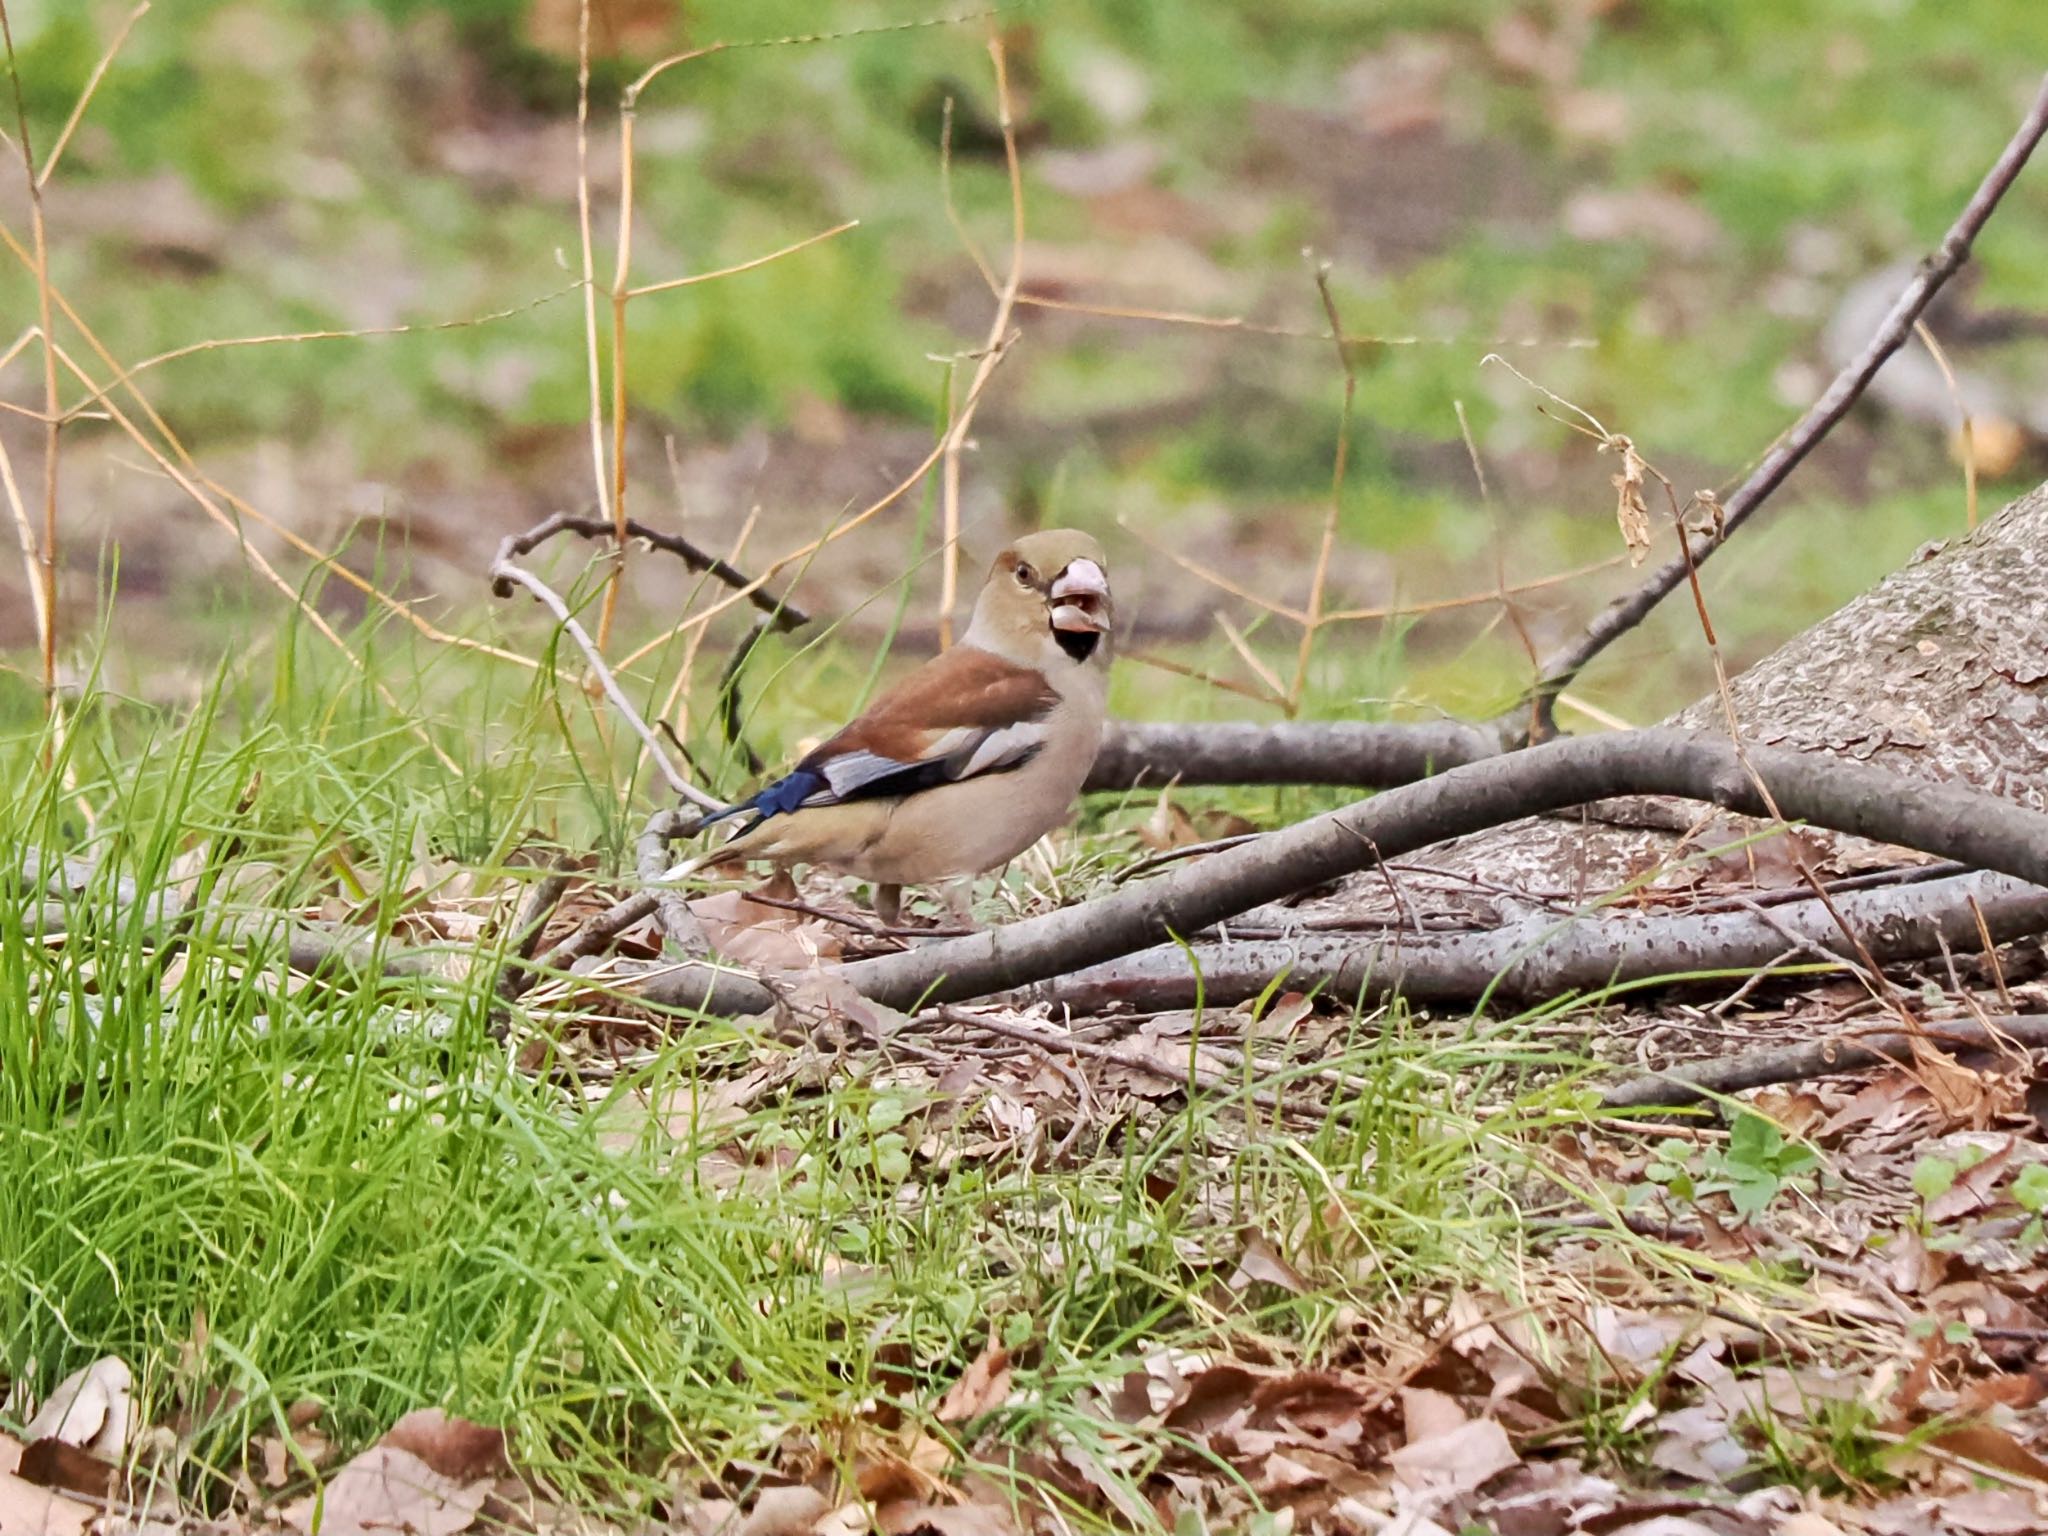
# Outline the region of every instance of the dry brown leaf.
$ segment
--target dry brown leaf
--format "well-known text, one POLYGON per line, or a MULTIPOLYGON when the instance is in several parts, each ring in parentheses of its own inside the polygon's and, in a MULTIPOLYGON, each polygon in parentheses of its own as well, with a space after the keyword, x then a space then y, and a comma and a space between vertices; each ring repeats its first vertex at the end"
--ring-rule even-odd
MULTIPOLYGON (((1926 1215, 1930 1223, 1943 1223, 1964 1215, 1988 1209, 1992 1205, 1994 1188, 2008 1172, 2019 1143, 2017 1137, 2007 1137, 2003 1144, 1970 1167, 1960 1170, 1950 1187, 1927 1202, 1926 1215)), ((1958 1066, 1957 1071, 1975 1080, 1979 1075, 1958 1066)))
POLYGON ((1626 436, 1615 434, 1606 445, 1622 455, 1622 470, 1610 478, 1617 492, 1617 521, 1633 566, 1639 565, 1652 548, 1650 515, 1644 497, 1645 463, 1626 436))
POLYGON ((940 1423, 958 1423, 978 1416, 1002 1405, 1007 1399, 1011 1386, 1010 1352, 991 1340, 958 1380, 943 1396, 934 1413, 940 1423))
POLYGON ((1497 1475, 1521 1463, 1502 1426, 1492 1419, 1470 1420, 1456 1428, 1398 1448, 1389 1457, 1399 1484, 1444 1495, 1472 1492, 1497 1475))
POLYGON ((1778 1524, 1772 1536, 1849 1536, 1842 1527, 1822 1513, 1811 1510, 1799 1510, 1786 1515, 1778 1524))
POLYGON ((1944 1051, 1915 1038, 1913 1048, 1913 1071, 1945 1118, 1945 1123, 1980 1130, 1989 1127, 2010 1104, 2012 1092, 1999 1073, 1977 1071, 1965 1066, 1944 1051))
POLYGON ((133 1426, 132 1371, 122 1360, 108 1355, 63 1379, 24 1429, 24 1439, 31 1442, 51 1438, 115 1461, 127 1450, 133 1426))
POLYGON ((1171 797, 1170 789, 1162 789, 1152 811, 1138 830, 1139 841, 1149 849, 1161 852, 1192 845, 1203 840, 1192 819, 1171 797))
POLYGON ((1937 1506, 1943 1519, 1957 1530, 1976 1536, 2023 1536, 2041 1531, 2048 1520, 2048 1507, 2018 1490, 2006 1488, 1986 1488, 1943 1497, 1937 1506))
POLYGON ((736 1536, 804 1536, 831 1508, 830 1502, 822 1493, 806 1485, 765 1488, 759 1493, 751 1510, 735 1525, 708 1528, 734 1532, 736 1536))
POLYGON ((447 1415, 440 1408, 419 1409, 402 1416, 379 1441, 381 1445, 413 1454, 444 1478, 463 1483, 510 1473, 505 1431, 447 1415))
POLYGON ((1430 1440, 1457 1430, 1470 1420, 1456 1398, 1447 1393, 1430 1388, 1404 1388, 1400 1395, 1403 1414, 1405 1441, 1410 1444, 1430 1440))
POLYGON ((1274 1285, 1296 1296, 1307 1294, 1312 1287, 1296 1268, 1260 1233, 1252 1230, 1245 1235, 1243 1248, 1228 1286, 1234 1291, 1241 1291, 1253 1284, 1274 1285))
POLYGON ((20 1442, 0 1433, 0 1531, 9 1536, 80 1536, 99 1513, 97 1507, 68 1497, 58 1491, 29 1482, 15 1474, 23 1448, 20 1442))
POLYGON ((844 954, 843 931, 836 926, 802 914, 748 899, 747 893, 733 890, 693 899, 687 905, 703 926, 706 938, 719 956, 733 963, 764 970, 807 970, 844 954))
POLYGON ((1727 1415, 1714 1405, 1702 1404, 1667 1412, 1656 1421, 1660 1437, 1651 1450, 1650 1462, 1687 1480, 1711 1486, 1726 1482, 1749 1467, 1750 1455, 1733 1436, 1727 1415))
POLYGON ((350 1461, 319 1493, 302 1497, 278 1511, 283 1523, 311 1536, 317 1520, 318 1536, 366 1536, 373 1532, 405 1531, 414 1536, 454 1536, 472 1524, 490 1492, 489 1479, 463 1483, 442 1476, 411 1452, 379 1444, 350 1461))
POLYGON ((876 1511, 875 1528, 885 1536, 1016 1536, 1017 1528, 1007 1509, 981 1501, 957 1505, 935 1504, 890 1504, 876 1511))
POLYGON ((124 1481, 121 1467, 81 1448, 52 1437, 29 1442, 21 1451, 15 1473, 23 1480, 91 1500, 114 1501, 121 1493, 124 1481))
POLYGON ((1987 1423, 1977 1423, 1946 1430, 1934 1437, 1930 1444, 1960 1458, 2012 1474, 2038 1484, 2048 1484, 2048 1464, 2003 1429, 1987 1423))

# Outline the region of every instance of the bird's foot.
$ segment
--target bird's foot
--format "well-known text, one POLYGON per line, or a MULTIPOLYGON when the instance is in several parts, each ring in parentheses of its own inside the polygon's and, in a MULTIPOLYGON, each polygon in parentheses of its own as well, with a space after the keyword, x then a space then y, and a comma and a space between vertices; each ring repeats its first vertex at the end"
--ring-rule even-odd
POLYGON ((873 908, 877 919, 884 928, 893 928, 900 926, 902 911, 902 885, 879 883, 874 887, 873 908))

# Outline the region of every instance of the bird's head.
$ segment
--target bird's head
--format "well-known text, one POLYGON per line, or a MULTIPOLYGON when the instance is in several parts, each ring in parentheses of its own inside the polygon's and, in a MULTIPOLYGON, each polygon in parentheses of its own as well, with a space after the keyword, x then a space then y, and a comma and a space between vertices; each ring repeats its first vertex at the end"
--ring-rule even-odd
POLYGON ((1060 661, 1083 666, 1107 661, 1113 613, 1104 552, 1094 537, 1076 530, 1053 528, 1021 537, 997 556, 976 606, 967 641, 1029 665, 1051 666, 1060 661))

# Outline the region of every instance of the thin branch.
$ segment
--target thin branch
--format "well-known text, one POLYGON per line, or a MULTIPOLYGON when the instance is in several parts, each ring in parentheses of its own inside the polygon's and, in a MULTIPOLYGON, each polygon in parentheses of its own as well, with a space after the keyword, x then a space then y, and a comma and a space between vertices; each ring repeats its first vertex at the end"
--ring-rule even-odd
POLYGON ((497 995, 508 1001, 516 1000, 531 983, 532 973, 529 963, 549 920, 566 892, 572 877, 571 870, 564 864, 551 869, 537 882, 518 912, 507 949, 510 960, 496 982, 497 995))
POLYGON ((508 592, 512 583, 523 587, 545 606, 578 645, 608 699, 644 745, 650 757, 674 794, 706 810, 720 809, 723 803, 686 779, 674 765, 655 734, 627 698, 601 656, 594 642, 559 595, 532 573, 502 558, 492 565, 493 591, 508 592))
POLYGON ((666 941, 681 954, 695 958, 708 957, 713 951, 703 927, 679 890, 658 885, 669 864, 668 845, 674 838, 688 834, 695 821, 672 811, 661 811, 652 816, 636 841, 636 874, 652 890, 655 916, 666 941))
MULTIPOLYGON (((973 936, 846 966, 847 982, 874 1001, 898 1008, 1002 993, 1201 931, 1245 911, 1440 842, 1528 816, 1617 795, 1674 794, 1754 816, 1766 810, 1757 785, 1764 784, 1782 814, 1831 830, 1917 849, 2048 887, 2048 814, 1954 785, 1908 780, 1865 764, 1780 749, 1750 749, 1746 764, 1727 739, 1704 733, 1661 729, 1555 742, 1450 770, 1438 777, 1385 792, 1108 896, 973 936)), ((705 1005, 704 977, 685 968, 651 981, 646 995, 666 1003, 705 1005)), ((720 978, 719 1008, 751 1011, 749 1001, 767 1006, 768 995, 720 978)))
POLYGON ((2002 1017, 1930 1021, 1919 1031, 1879 1031, 1745 1053, 1731 1058, 1685 1066, 1629 1079, 1602 1094, 1601 1108, 1620 1110, 1681 1106, 1753 1088, 1811 1079, 1886 1063, 1913 1066, 1916 1046, 1937 1043, 1956 1048, 2048 1050, 2048 1015, 2010 1015, 2002 1017))
POLYGON ((1968 257, 1975 240, 2048 129, 2048 75, 2023 121, 1938 247, 1922 262, 1875 335, 1724 503, 1725 516, 1678 557, 1659 568, 1640 587, 1608 604, 1579 637, 1548 660, 1534 696, 1552 696, 1569 686, 1583 668, 1610 645, 1636 627, 1700 563, 1729 540, 1853 406, 1888 359, 1912 335, 1914 322, 1968 257))
POLYGON ((1013 311, 1023 271, 1025 220, 1022 180, 1005 52, 999 33, 991 32, 987 47, 995 75, 999 119, 1010 186, 1012 222, 1010 262, 965 401, 945 433, 941 465, 942 549, 939 637, 941 649, 951 646, 958 589, 960 518, 960 455, 968 437, 983 386, 1009 346, 1013 311))
MULTIPOLYGON (((786 599, 766 593, 758 581, 717 556, 710 555, 686 538, 655 529, 634 519, 625 520, 625 537, 640 540, 655 549, 678 556, 693 573, 707 574, 741 594, 766 617, 771 628, 786 633, 810 623, 809 614, 786 599)), ((568 532, 586 539, 613 537, 617 529, 609 519, 558 512, 521 534, 506 538, 499 547, 493 567, 524 556, 559 533, 568 532)), ((494 593, 501 597, 510 596, 510 585, 494 578, 494 593)))

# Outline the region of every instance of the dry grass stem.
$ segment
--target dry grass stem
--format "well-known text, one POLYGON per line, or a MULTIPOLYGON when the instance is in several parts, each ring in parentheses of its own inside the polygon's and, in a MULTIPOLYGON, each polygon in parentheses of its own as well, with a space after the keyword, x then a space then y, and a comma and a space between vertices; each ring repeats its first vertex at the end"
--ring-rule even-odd
POLYGON ((32 149, 23 88, 6 0, 0 0, 0 42, 4 40, 18 129, 18 147, 23 164, 29 201, 33 255, 32 270, 37 292, 39 334, 42 346, 45 421, 42 472, 43 508, 41 535, 36 551, 37 576, 41 588, 39 642, 43 686, 47 709, 56 709, 56 573, 59 553, 58 504, 60 438, 57 349, 53 331, 47 233, 41 181, 32 149))
MULTIPOLYGON (((1192 312, 1064 299, 1042 294, 1020 293, 1016 301, 1019 307, 1104 318, 1235 332, 1323 344, 1336 339, 1330 330, 1253 321, 1242 316, 1213 316, 1192 312)), ((1353 347, 1365 345, 1387 347, 1482 346, 1496 348, 1560 350, 1586 350, 1598 347, 1598 342, 1591 338, 1509 337, 1474 338, 1457 336, 1386 335, 1347 333, 1346 340, 1353 347)))
POLYGON ((1315 266, 1315 283, 1330 329, 1344 381, 1332 473, 1330 496, 1308 594, 1293 679, 1286 695, 1286 712, 1291 716, 1300 709, 1317 636, 1324 623, 1324 604, 1328 569, 1333 550, 1347 468, 1356 390, 1356 374, 1329 280, 1329 265, 1326 261, 1315 266))
POLYGON ((1914 332, 1925 347, 1941 373, 1958 417, 1958 432, 1966 494, 1966 526, 1973 530, 1978 524, 1978 492, 1979 474, 1973 417, 1962 397, 1958 379, 1944 349, 1922 319, 1915 319, 1914 332))
POLYGON ((634 299, 696 285, 753 271, 853 230, 860 226, 860 219, 850 219, 750 260, 709 271, 629 288, 624 297, 634 299))
POLYGON ((120 370, 106 386, 83 397, 65 410, 64 420, 76 419, 112 391, 123 387, 136 377, 157 367, 194 355, 231 349, 325 341, 368 339, 458 330, 486 325, 523 315, 576 292, 581 284, 571 283, 519 304, 478 315, 451 320, 354 329, 313 330, 204 340, 154 354, 120 370))
MULTIPOLYGON (((612 514, 604 432, 604 394, 599 348, 589 163, 590 0, 579 0, 576 131, 577 197, 589 410, 588 425, 597 508, 608 519, 612 514)), ((614 572, 600 624, 600 638, 606 634, 616 576, 614 572)))
POLYGON ((992 33, 987 46, 995 76, 999 120, 1010 187, 1012 224, 1009 270, 997 294, 994 313, 963 404, 955 414, 943 441, 941 476, 942 550, 939 638, 941 650, 951 645, 958 588, 960 517, 960 455, 970 433, 976 407, 990 375, 999 364, 1010 342, 1012 316, 1022 276, 1025 229, 1023 190, 1005 51, 999 34, 992 33))
POLYGON ((65 150, 114 60, 135 26, 150 9, 152 0, 140 0, 119 26, 114 36, 93 67, 71 112, 53 144, 41 171, 35 178, 37 186, 46 186, 54 174, 65 150))

